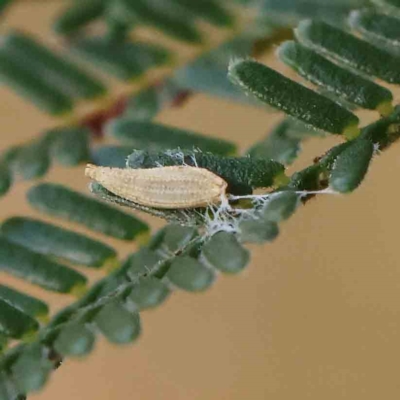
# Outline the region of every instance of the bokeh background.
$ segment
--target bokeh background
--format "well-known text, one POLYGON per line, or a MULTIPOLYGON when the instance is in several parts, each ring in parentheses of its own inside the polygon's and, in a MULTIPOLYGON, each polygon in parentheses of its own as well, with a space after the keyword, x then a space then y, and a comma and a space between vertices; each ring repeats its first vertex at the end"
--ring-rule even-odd
MULTIPOLYGON (((242 275, 233 277, 220 277, 212 289, 203 294, 176 293, 161 308, 143 313, 143 336, 133 346, 117 347, 99 339, 95 352, 86 360, 68 361, 57 371, 44 391, 31 398, 41 400, 108 400, 112 399, 181 400, 264 400, 377 399, 394 400, 400 398, 400 234, 400 179, 400 149, 397 145, 375 159, 367 179, 354 194, 347 196, 322 195, 297 212, 282 228, 281 234, 273 244, 252 247, 252 263, 242 275)), ((157 119, 162 122, 236 141, 243 150, 265 135, 282 116, 196 94, 183 107, 164 110, 157 119)), ((54 122, 0 86, 0 150, 25 140, 52 126, 54 122)), ((49 22, 66 2, 53 0, 41 1, 22 1, 11 9, 1 27, 17 26, 47 38, 49 22)), ((0 203, 1 219, 15 214, 33 215, 23 196, 29 184, 19 183, 0 203)), ((289 173, 311 163, 312 159, 336 143, 337 139, 313 139, 306 143, 300 160, 290 168, 289 173)), ((60 180, 75 188, 87 190, 82 168, 68 169, 57 168, 45 178, 49 181, 60 180)), ((0 274, 0 280, 46 299, 57 309, 72 299, 46 293, 0 274)), ((263 61, 288 72, 269 55, 263 61)), ((363 115, 364 122, 375 116, 363 115)), ((154 228, 162 223, 153 220, 154 228)), ((133 251, 130 246, 121 252, 133 251)))

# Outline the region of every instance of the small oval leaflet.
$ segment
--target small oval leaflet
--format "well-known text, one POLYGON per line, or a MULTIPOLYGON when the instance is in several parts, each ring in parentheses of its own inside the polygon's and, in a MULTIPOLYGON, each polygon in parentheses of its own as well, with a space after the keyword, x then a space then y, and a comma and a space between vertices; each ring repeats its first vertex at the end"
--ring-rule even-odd
POLYGON ((174 166, 143 169, 139 169, 100 167, 88 164, 85 171, 85 175, 97 182, 116 195, 144 206, 167 209, 176 209, 200 207, 205 207, 211 204, 219 203, 226 195, 227 183, 222 178, 206 169, 188 166, 174 166))

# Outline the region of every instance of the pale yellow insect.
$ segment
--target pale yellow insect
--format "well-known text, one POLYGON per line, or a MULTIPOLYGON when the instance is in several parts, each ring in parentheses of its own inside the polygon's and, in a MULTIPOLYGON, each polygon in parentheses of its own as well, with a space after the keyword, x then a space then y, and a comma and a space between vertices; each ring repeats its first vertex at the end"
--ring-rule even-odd
POLYGON ((221 202, 226 196, 227 182, 215 174, 203 168, 187 166, 173 166, 144 169, 138 169, 101 167, 88 164, 85 171, 85 175, 97 182, 114 194, 126 199, 144 206, 167 209, 177 209, 203 207, 221 202))

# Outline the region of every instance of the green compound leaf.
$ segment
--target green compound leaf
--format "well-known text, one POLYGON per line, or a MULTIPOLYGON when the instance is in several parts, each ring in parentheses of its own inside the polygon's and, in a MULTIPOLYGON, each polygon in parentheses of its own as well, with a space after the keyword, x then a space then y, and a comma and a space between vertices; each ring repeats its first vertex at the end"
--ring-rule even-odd
POLYGON ((85 0, 84 2, 78 1, 75 2, 60 14, 56 20, 53 26, 54 31, 63 35, 69 35, 73 34, 98 18, 101 17, 105 9, 105 0, 85 0))
POLYGON ((234 234, 226 232, 218 232, 209 239, 202 248, 202 252, 200 257, 200 261, 208 266, 213 267, 219 271, 224 273, 235 274, 241 272, 248 264, 250 258, 250 254, 248 250, 242 247, 234 234))
POLYGON ((39 326, 36 320, 27 314, 20 310, 14 307, 5 301, 0 298, 0 333, 9 337, 16 339, 20 339, 24 336, 30 335, 38 330, 39 326))
POLYGON ((359 138, 353 142, 345 149, 337 157, 330 176, 330 187, 334 190, 341 193, 347 193, 353 191, 360 185, 366 174, 374 153, 374 146, 371 141, 363 138, 359 138))
POLYGON ((252 188, 268 187, 285 181, 284 166, 277 162, 272 160, 248 157, 223 157, 210 153, 195 152, 176 150, 172 150, 162 153, 155 153, 137 150, 130 155, 127 160, 127 168, 153 168, 159 166, 188 165, 207 169, 212 172, 221 177, 228 183, 228 192, 234 194, 248 194, 252 192, 252 188))
POLYGON ((209 288, 215 280, 215 273, 209 268, 203 265, 195 259, 188 256, 179 256, 173 261, 166 275, 167 280, 178 288, 186 291, 195 292, 203 291, 209 288))
POLYGON ((16 290, 0 284, 0 299, 6 302, 28 315, 34 318, 43 318, 47 316, 49 312, 49 308, 46 303, 38 299, 20 292, 16 290))
POLYGON ((262 101, 308 124, 331 133, 342 134, 348 137, 353 137, 358 135, 359 131, 358 127, 359 119, 349 111, 336 103, 289 79, 272 69, 260 63, 250 60, 241 60, 230 64, 229 71, 229 77, 236 84, 262 101))
POLYGON ((288 219, 296 210, 300 203, 300 197, 294 191, 285 191, 273 193, 268 197, 268 200, 264 207, 262 211, 264 219, 273 222, 277 223, 288 219))
POLYGON ((18 32, 14 32, 5 36, 2 46, 21 63, 28 66, 30 70, 36 72, 38 76, 42 76, 50 84, 69 96, 76 98, 85 98, 89 99, 97 97, 105 93, 106 90, 102 83, 87 74, 74 64, 51 51, 28 36, 18 32))
POLYGON ((378 46, 383 46, 388 50, 393 52, 398 55, 400 54, 400 26, 399 19, 391 17, 392 16, 377 13, 371 10, 366 9, 364 10, 356 10, 351 13, 348 19, 351 26, 366 39, 378 46))
POLYGON ((240 232, 240 238, 242 242, 257 243, 261 244, 261 243, 273 241, 277 237, 279 233, 279 229, 277 224, 267 220, 260 219, 256 220, 245 220, 241 222, 239 226, 240 232))
POLYGON ((37 391, 41 389, 47 381, 49 374, 52 369, 52 363, 44 356, 45 349, 39 344, 35 343, 26 348, 25 348, 23 352, 13 365, 12 368, 12 375, 17 387, 21 393, 29 393, 37 391))
POLYGON ((170 294, 170 290, 163 282, 151 276, 141 280, 137 286, 135 286, 131 293, 127 298, 127 302, 131 304, 130 308, 133 308, 138 311, 146 309, 153 308, 163 303, 167 299, 170 294))
POLYGON ((46 289, 63 293, 70 293, 77 294, 83 290, 86 284, 86 278, 81 274, 68 267, 53 261, 42 255, 34 252, 21 246, 11 242, 0 236, 0 270, 4 271, 38 285, 46 289))
POLYGON ((137 0, 133 1, 129 0, 116 0, 114 3, 114 13, 122 20, 130 22, 140 22, 153 27, 170 36, 182 41, 192 44, 200 44, 202 41, 202 36, 191 20, 183 19, 181 15, 174 15, 171 13, 166 13, 154 6, 156 4, 149 5, 146 0, 137 0))
POLYGON ((79 323, 71 323, 64 327, 63 327, 60 333, 54 343, 54 348, 56 352, 63 356, 83 356, 89 354, 92 350, 94 346, 95 342, 95 335, 88 327, 83 324, 79 323))
POLYGON ((135 217, 110 206, 92 199, 77 192, 71 190, 61 185, 47 183, 43 183, 33 187, 29 190, 27 195, 29 203, 35 208, 43 213, 77 223, 97 232, 120 239, 127 240, 134 240, 138 235, 148 232, 148 227, 146 224, 135 217))
POLYGON ((99 268, 108 264, 115 263, 117 255, 114 249, 107 245, 83 235, 74 232, 39 220, 21 217, 15 217, 7 220, 1 225, 1 234, 11 242, 15 243, 43 255, 59 257, 72 262, 92 267, 99 268))
POLYGON ((31 101, 36 106, 43 111, 52 115, 59 115, 67 113, 71 111, 73 107, 73 102, 70 96, 66 94, 52 84, 43 76, 39 74, 37 70, 31 70, 28 66, 21 62, 12 54, 2 46, 0 49, 0 81, 9 86, 23 97, 31 101))
POLYGON ((278 55, 281 60, 291 67, 303 77, 309 81, 350 102, 363 108, 383 110, 392 108, 391 104, 393 97, 390 91, 382 87, 371 81, 366 79, 327 60, 325 58, 311 50, 293 41, 287 41, 278 48, 278 55))
POLYGON ((61 164, 67 166, 74 166, 89 160, 89 144, 90 132, 87 128, 81 127, 65 127, 53 130, 48 133, 51 142, 50 149, 50 154, 61 164))
POLYGON ((144 43, 120 42, 115 42, 102 37, 94 37, 92 38, 85 38, 78 41, 73 45, 72 50, 105 71, 122 80, 131 80, 142 76, 149 68, 160 66, 170 61, 171 56, 167 50, 158 46, 144 43))
POLYGON ((94 321, 101 332, 110 342, 120 344, 129 343, 137 339, 141 332, 141 328, 139 315, 130 313, 123 305, 117 302, 113 302, 104 306, 97 315, 94 321))
POLYGON ((120 141, 133 147, 154 150, 165 150, 178 147, 182 149, 189 149, 198 148, 204 151, 208 151, 223 155, 232 154, 236 152, 236 145, 230 142, 201 135, 197 133, 147 121, 140 121, 126 117, 113 120, 106 127, 106 133, 120 141))
POLYGON ((398 68, 398 59, 389 53, 376 47, 371 44, 356 37, 348 33, 322 22, 306 20, 301 22, 295 31, 296 36, 299 41, 306 46, 311 48, 322 54, 327 56, 345 66, 350 67, 369 76, 374 76, 390 83, 400 83, 400 72, 398 68))

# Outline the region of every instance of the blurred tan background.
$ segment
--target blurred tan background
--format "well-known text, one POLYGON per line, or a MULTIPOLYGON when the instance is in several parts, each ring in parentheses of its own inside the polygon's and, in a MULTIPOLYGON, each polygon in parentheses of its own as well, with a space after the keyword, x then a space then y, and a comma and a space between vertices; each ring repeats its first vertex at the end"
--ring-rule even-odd
MULTIPOLYGON (((113 399, 180 400, 262 400, 377 399, 394 400, 400 398, 400 253, 399 236, 400 214, 399 147, 395 146, 375 160, 367 179, 357 192, 349 196, 324 195, 309 203, 282 227, 282 232, 275 243, 253 248, 251 265, 241 276, 221 277, 212 290, 199 295, 176 293, 163 307, 142 314, 143 336, 134 346, 115 347, 99 339, 95 352, 83 361, 67 361, 54 375, 44 392, 31 398, 40 400, 109 400, 113 399)), ((158 119, 163 122, 234 140, 244 149, 266 133, 282 116, 198 95, 191 98, 184 108, 165 110, 158 119)), ((1 150, 37 134, 54 123, 2 87, 0 91, 1 150)), ((10 25, 17 25, 46 37, 49 21, 63 2, 27 1, 18 5, 8 15, 2 29, 10 25)), ((34 215, 24 201, 24 192, 29 185, 21 182, 1 201, 0 212, 2 219, 15 214, 34 215)), ((337 140, 331 139, 316 139, 306 143, 302 157, 290 171, 308 164, 337 140)), ((81 167, 71 170, 57 168, 45 178, 50 181, 57 179, 74 187, 87 190, 81 167)), ((50 301, 56 308, 72 299, 48 294, 0 274, 0 279, 50 301)), ((121 252, 133 251, 128 245, 121 252)), ((271 64, 278 65, 270 58, 265 59, 271 64)))

